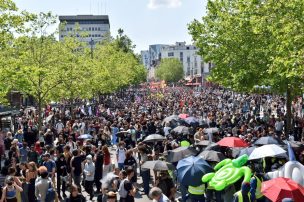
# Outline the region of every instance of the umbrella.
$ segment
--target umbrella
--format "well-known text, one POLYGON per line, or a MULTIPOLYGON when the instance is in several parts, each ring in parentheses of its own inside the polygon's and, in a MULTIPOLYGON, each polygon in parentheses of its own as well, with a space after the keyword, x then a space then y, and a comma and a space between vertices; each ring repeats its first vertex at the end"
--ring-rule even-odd
POLYGON ((171 122, 172 121, 176 121, 180 118, 176 115, 172 115, 170 116, 165 118, 162 123, 171 122))
POLYGON ((163 136, 158 134, 152 134, 148 136, 144 139, 144 142, 154 142, 166 140, 167 139, 163 136))
POLYGON ((94 137, 88 134, 84 134, 82 135, 81 135, 77 138, 80 139, 91 139, 94 137))
POLYGON ((167 159, 168 162, 178 162, 179 160, 184 159, 184 158, 189 156, 196 155, 197 153, 197 151, 192 147, 179 147, 173 150, 169 150, 168 152, 167 159))
POLYGON ((255 141, 254 144, 257 145, 264 145, 271 144, 275 144, 279 145, 280 144, 284 144, 284 143, 276 138, 275 138, 271 136, 265 136, 267 137, 262 137, 255 141))
POLYGON ((219 132, 219 129, 214 127, 215 128, 208 128, 204 129, 204 133, 208 134, 212 133, 210 134, 215 133, 219 132))
POLYGON ((189 186, 198 186, 202 184, 202 183, 201 179, 203 175, 213 171, 213 169, 206 161, 199 157, 190 156, 190 157, 180 160, 177 165, 177 176, 178 180, 182 185, 189 186))
POLYGON ((215 142, 211 142, 207 140, 202 140, 204 141, 201 141, 195 145, 202 146, 208 146, 214 143, 215 142))
POLYGON ((221 146, 232 147, 248 147, 249 145, 243 140, 239 138, 235 137, 226 137, 224 138, 218 142, 216 143, 221 146))
POLYGON ((212 150, 216 151, 220 151, 221 147, 216 143, 211 143, 211 144, 207 146, 204 150, 207 151, 212 150))
POLYGON ((185 126, 177 126, 177 127, 173 129, 173 131, 179 134, 189 134, 189 128, 185 126))
POLYGON ((299 151, 304 150, 304 144, 298 141, 289 141, 285 140, 283 142, 286 144, 288 144, 288 142, 295 151, 301 150, 299 151))
POLYGON ((246 154, 249 156, 250 156, 250 155, 254 150, 254 149, 258 148, 254 146, 251 147, 245 148, 240 151, 239 156, 243 156, 241 155, 246 154))
POLYGON ((182 119, 185 119, 190 116, 187 114, 180 114, 178 117, 182 119))
POLYGON ((158 160, 156 161, 147 161, 140 167, 143 168, 150 169, 160 171, 173 170, 175 169, 173 165, 170 163, 164 161, 158 160))
POLYGON ((190 125, 193 124, 198 124, 199 122, 199 120, 197 118, 193 117, 187 117, 185 120, 186 123, 190 125))
POLYGON ((286 154, 286 151, 280 147, 274 144, 269 144, 271 145, 265 145, 257 148, 253 150, 249 157, 249 160, 258 159, 267 157, 271 157, 279 155, 286 154))
POLYGON ((211 150, 207 151, 205 151, 201 152, 198 156, 199 156, 205 160, 208 161, 216 162, 220 162, 221 160, 225 159, 225 156, 220 152, 215 151, 211 150))
POLYGON ((292 201, 299 202, 303 202, 304 200, 304 187, 298 184, 294 181, 288 178, 279 177, 281 178, 276 178, 271 180, 262 182, 261 192, 262 192, 264 196, 265 196, 272 201, 279 202, 280 202, 285 198, 290 198, 294 200, 292 201))

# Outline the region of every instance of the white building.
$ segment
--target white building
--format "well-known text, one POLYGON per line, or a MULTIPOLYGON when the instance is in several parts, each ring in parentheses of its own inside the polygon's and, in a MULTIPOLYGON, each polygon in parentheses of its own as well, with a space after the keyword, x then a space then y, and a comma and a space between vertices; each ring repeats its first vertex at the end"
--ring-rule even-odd
POLYGON ((59 16, 60 25, 59 34, 59 40, 61 40, 66 36, 76 31, 74 30, 78 28, 80 33, 77 32, 77 37, 79 37, 82 41, 95 44, 98 42, 102 41, 105 34, 110 33, 110 26, 109 19, 108 15, 78 15, 74 16, 59 16), (82 35, 86 35, 86 37, 82 37, 82 35))
POLYGON ((161 57, 164 58, 177 58, 183 65, 184 72, 185 76, 186 79, 191 80, 195 78, 196 82, 200 83, 204 81, 210 70, 212 66, 210 62, 205 62, 201 56, 197 54, 198 50, 194 45, 188 45, 187 46, 185 42, 176 42, 176 44, 174 45, 166 46, 162 47, 161 52, 161 57))

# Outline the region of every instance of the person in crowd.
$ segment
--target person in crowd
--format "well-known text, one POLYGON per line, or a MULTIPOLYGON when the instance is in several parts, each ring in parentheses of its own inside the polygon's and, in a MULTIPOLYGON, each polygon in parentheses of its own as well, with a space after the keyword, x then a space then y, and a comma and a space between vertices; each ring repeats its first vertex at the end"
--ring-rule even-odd
MULTIPOLYGON (((140 167, 140 173, 142 177, 144 188, 144 193, 147 195, 149 195, 150 187, 149 188, 150 178, 150 169, 148 169, 140 167)), ((149 160, 148 158, 149 154, 149 153, 145 145, 143 145, 138 147, 138 150, 140 154, 140 165, 142 166, 145 162, 149 160)))
POLYGON ((48 153, 47 153, 43 155, 43 161, 42 165, 46 167, 49 174, 49 176, 52 180, 54 182, 55 175, 56 169, 56 164, 50 157, 52 156, 48 153))
POLYGON ((35 187, 35 195, 37 199, 38 200, 42 202, 46 202, 46 198, 48 190, 51 187, 53 187, 51 178, 49 178, 49 174, 46 167, 46 170, 41 171, 40 173, 40 177, 36 180, 35 187))
POLYGON ((101 148, 100 146, 97 152, 94 157, 95 167, 94 181, 96 186, 96 193, 100 193, 101 191, 101 184, 100 180, 102 179, 103 175, 103 166, 104 158, 103 153, 101 148))
POLYGON ((94 163, 91 155, 88 155, 86 158, 86 162, 84 168, 85 181, 84 186, 86 191, 90 196, 90 200, 92 200, 94 195, 94 191, 93 187, 94 181, 95 169, 95 165, 94 163))
POLYGON ((67 202, 86 202, 86 200, 84 196, 80 193, 79 192, 78 186, 74 184, 72 184, 70 190, 70 195, 68 199, 67 198, 67 202))
POLYGON ((28 185, 28 198, 29 202, 34 201, 36 201, 35 192, 35 181, 37 177, 38 173, 36 165, 36 163, 32 161, 28 163, 28 169, 26 171, 26 182, 28 185))
POLYGON ((56 174, 57 194, 59 199, 62 200, 61 193, 61 189, 63 194, 62 196, 65 198, 66 198, 66 194, 65 193, 66 189, 67 175, 67 165, 68 165, 66 161, 65 157, 63 153, 61 153, 55 163, 56 163, 56 174))
POLYGON ((135 201, 134 197, 136 193, 136 189, 134 185, 133 187, 132 179, 134 176, 134 172, 133 168, 128 168, 126 171, 127 177, 121 181, 118 192, 120 193, 120 202, 133 202, 135 201))
POLYGON ((116 157, 118 165, 118 167, 120 170, 124 169, 124 162, 126 158, 126 151, 127 151, 125 147, 125 143, 122 141, 120 142, 119 142, 117 151, 116 152, 116 157))
POLYGON ((109 150, 107 146, 105 144, 102 148, 103 156, 103 177, 105 176, 111 171, 112 167, 111 158, 109 150))
POLYGON ((159 175, 156 179, 155 183, 157 187, 159 187, 162 191, 163 194, 167 196, 170 200, 174 201, 175 199, 176 187, 173 182, 173 181, 168 172, 169 171, 161 171, 159 175))
POLYGON ((163 193, 161 189, 157 187, 154 187, 150 190, 149 195, 152 200, 153 198, 153 202, 170 202, 170 199, 164 194, 163 193))
POLYGON ((78 187, 81 191, 81 184, 80 186, 81 180, 81 178, 83 170, 83 166, 82 162, 85 160, 85 156, 84 153, 81 153, 76 149, 72 151, 73 156, 70 163, 71 165, 72 175, 73 181, 78 187))
POLYGON ((124 162, 124 166, 125 170, 130 169, 128 168, 132 168, 134 172, 133 175, 132 179, 131 179, 135 186, 138 186, 136 185, 137 181, 137 163, 134 157, 133 156, 133 150, 128 150, 126 153, 126 158, 124 162))
POLYGON ((242 184, 241 190, 235 193, 234 196, 233 202, 251 202, 250 185, 249 183, 245 182, 243 183, 242 184))
POLYGON ((2 196, 0 201, 3 202, 15 202, 19 201, 17 199, 18 191, 19 193, 23 191, 23 189, 18 185, 17 184, 12 176, 9 176, 6 180, 6 185, 3 187, 2 196))

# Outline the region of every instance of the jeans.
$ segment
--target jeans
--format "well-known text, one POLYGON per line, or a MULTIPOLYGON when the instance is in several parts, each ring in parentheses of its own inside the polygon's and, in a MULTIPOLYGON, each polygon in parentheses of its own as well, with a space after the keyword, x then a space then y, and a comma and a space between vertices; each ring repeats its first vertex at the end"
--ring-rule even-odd
POLYGON ((59 175, 57 175, 57 190, 58 196, 60 196, 61 186, 62 184, 62 189, 63 195, 65 195, 66 187, 66 182, 63 180, 61 180, 61 176, 59 175))
POLYGON ((124 163, 118 163, 118 168, 121 170, 125 169, 124 168, 124 163))
POLYGON ((94 195, 93 190, 94 192, 93 187, 94 181, 89 181, 85 180, 84 186, 85 184, 84 188, 85 186, 85 191, 90 195, 90 199, 92 199, 94 195))
POLYGON ((150 187, 149 188, 150 176, 150 170, 142 170, 141 173, 142 178, 144 187, 144 191, 146 195, 149 195, 149 191, 150 187))
POLYGON ((117 138, 116 134, 112 134, 112 141, 111 139, 112 145, 116 145, 117 143, 117 138))
POLYGON ((81 176, 77 176, 73 175, 73 180, 75 184, 76 186, 77 184, 77 186, 81 191, 81 184, 80 186, 81 180, 81 176))

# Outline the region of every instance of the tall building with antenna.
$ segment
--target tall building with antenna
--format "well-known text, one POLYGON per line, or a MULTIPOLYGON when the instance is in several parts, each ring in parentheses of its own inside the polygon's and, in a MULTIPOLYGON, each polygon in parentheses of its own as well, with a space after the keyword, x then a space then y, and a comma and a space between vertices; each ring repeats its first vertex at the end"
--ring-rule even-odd
POLYGON ((64 38, 70 34, 76 34, 76 37, 80 40, 89 43, 91 46, 103 40, 105 35, 110 32, 110 24, 108 15, 74 15, 70 16, 59 16, 60 25, 59 26, 59 40, 63 40, 64 38))

